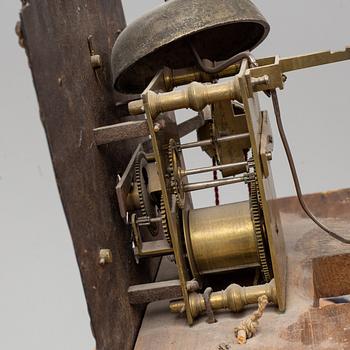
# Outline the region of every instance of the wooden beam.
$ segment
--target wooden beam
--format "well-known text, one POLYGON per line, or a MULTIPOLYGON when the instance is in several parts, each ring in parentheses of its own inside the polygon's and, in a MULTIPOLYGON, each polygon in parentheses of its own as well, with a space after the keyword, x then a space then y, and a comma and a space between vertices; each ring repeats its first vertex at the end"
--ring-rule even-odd
MULTIPOLYGON (((145 120, 140 120, 136 121, 131 121, 95 128, 93 131, 96 145, 101 145, 108 144, 114 142, 119 142, 125 140, 130 140, 134 139, 147 137, 149 134, 147 123, 145 120)), ((202 116, 198 115, 178 125, 180 137, 183 137, 199 128, 204 125, 204 120, 202 116)))
POLYGON ((203 126, 205 121, 203 116, 202 115, 198 115, 184 122, 179 125, 179 137, 181 138, 203 126))
POLYGON ((137 285, 129 287, 128 293, 129 297, 130 304, 141 304, 148 303, 156 301, 168 299, 179 298, 182 296, 181 288, 179 280, 170 280, 172 281, 167 281, 137 285))
POLYGON ((142 246, 142 250, 140 253, 136 247, 134 249, 135 254, 141 255, 140 256, 140 257, 161 256, 170 255, 174 253, 173 249, 169 244, 167 240, 157 240, 153 241, 143 242, 142 246))
POLYGON ((125 25, 121 0, 57 0, 22 0, 21 29, 38 99, 41 118, 47 137, 58 186, 73 242, 82 279, 93 331, 98 350, 132 350, 144 310, 142 306, 131 306, 128 299, 128 285, 152 281, 158 268, 159 259, 148 259, 137 265, 133 256, 129 231, 118 214, 117 201, 115 193, 116 175, 123 172, 136 146, 135 142, 129 141, 98 149, 95 145, 93 129, 98 126, 117 123, 116 106, 119 96, 114 93, 110 67, 110 55, 114 41, 125 25), (99 254, 101 247, 112 250, 113 261, 103 266, 99 265, 99 254), (95 55, 100 55, 100 60, 92 66, 91 45, 95 55), (101 67, 95 64, 101 60, 101 67))
POLYGON ((341 255, 323 256, 312 259, 314 289, 315 295, 315 305, 318 306, 319 299, 322 298, 342 296, 350 294, 350 254, 339 254, 341 255))
POLYGON ((143 137, 148 136, 149 133, 147 123, 146 121, 130 121, 126 122, 97 128, 94 129, 94 134, 96 145, 100 145, 107 144, 112 142, 116 142, 128 139, 142 138, 143 137))

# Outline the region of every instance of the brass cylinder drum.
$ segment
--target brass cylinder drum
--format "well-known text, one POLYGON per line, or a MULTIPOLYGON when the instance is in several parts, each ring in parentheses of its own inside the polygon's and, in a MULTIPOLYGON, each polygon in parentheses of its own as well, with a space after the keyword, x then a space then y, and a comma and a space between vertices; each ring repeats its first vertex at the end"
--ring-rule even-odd
POLYGON ((249 202, 243 202, 230 204, 207 208, 190 210, 184 223, 185 229, 186 246, 191 267, 194 276, 213 273, 229 271, 243 268, 259 266, 259 259, 257 253, 257 244, 251 214, 249 202))

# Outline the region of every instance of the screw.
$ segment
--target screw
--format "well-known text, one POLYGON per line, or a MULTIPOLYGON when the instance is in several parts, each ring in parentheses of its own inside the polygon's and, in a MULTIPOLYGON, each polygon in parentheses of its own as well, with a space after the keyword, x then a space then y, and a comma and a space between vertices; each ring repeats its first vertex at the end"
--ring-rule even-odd
POLYGON ((99 264, 102 266, 112 263, 112 253, 110 249, 101 249, 99 253, 99 264))
POLYGON ((268 161, 271 161, 272 159, 272 152, 267 152, 266 155, 268 161))

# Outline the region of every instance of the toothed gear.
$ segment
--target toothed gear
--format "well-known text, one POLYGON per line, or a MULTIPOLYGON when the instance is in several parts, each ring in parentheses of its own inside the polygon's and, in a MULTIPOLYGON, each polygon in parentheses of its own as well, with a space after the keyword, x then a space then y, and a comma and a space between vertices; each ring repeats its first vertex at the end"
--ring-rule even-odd
POLYGON ((250 190, 250 201, 252 217, 253 224, 257 242, 257 247, 261 268, 265 282, 267 283, 271 281, 272 277, 272 273, 268 259, 266 247, 267 243, 265 243, 263 229, 261 201, 259 188, 255 171, 254 170, 255 180, 251 181, 250 190))
POLYGON ((169 144, 168 150, 169 166, 171 178, 171 185, 172 191, 175 196, 177 204, 179 208, 183 209, 185 204, 185 192, 184 192, 182 179, 180 173, 180 160, 178 147, 176 142, 174 139, 170 139, 169 144))
POLYGON ((168 227, 165 205, 163 196, 162 195, 160 205, 160 209, 162 221, 161 221, 163 232, 165 238, 168 242, 170 246, 172 246, 172 242, 170 234, 168 227))
MULTIPOLYGON (((151 218, 156 216, 156 211, 154 206, 151 202, 151 200, 148 193, 146 179, 144 178, 143 169, 146 169, 147 163, 146 155, 142 152, 140 152, 137 157, 135 161, 135 176, 134 181, 136 185, 139 199, 141 215, 143 217, 147 217, 151 218)), ((158 236, 158 229, 157 224, 151 223, 148 227, 150 233, 154 236, 158 236)))

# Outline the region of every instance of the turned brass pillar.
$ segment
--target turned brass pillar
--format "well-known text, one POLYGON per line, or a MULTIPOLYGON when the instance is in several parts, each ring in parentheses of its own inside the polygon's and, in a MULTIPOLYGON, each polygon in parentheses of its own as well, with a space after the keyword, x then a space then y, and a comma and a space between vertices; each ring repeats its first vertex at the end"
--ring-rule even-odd
MULTIPOLYGON (((212 310, 227 309, 233 312, 239 312, 247 305, 256 304, 260 296, 266 295, 270 303, 277 304, 276 287, 274 278, 269 284, 246 287, 242 287, 236 284, 232 284, 225 289, 227 290, 211 293, 209 300, 212 310)), ((189 302, 191 314, 194 319, 206 310, 205 300, 203 294, 195 293, 191 293, 189 296, 189 302)), ((172 301, 169 306, 172 313, 179 313, 183 311, 184 305, 183 299, 176 301, 172 301)))

